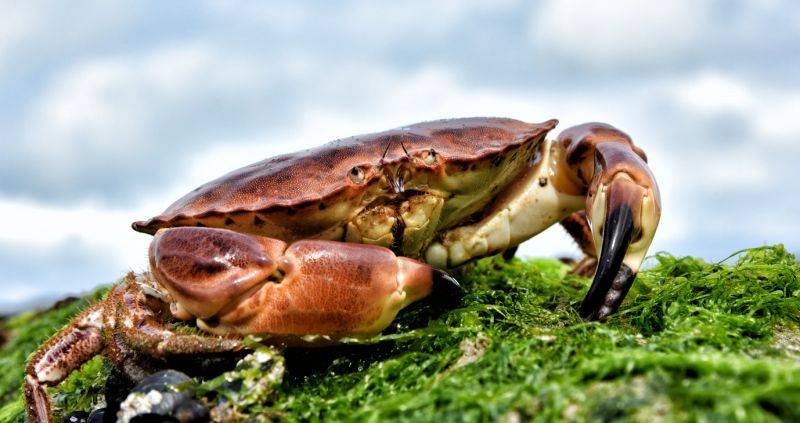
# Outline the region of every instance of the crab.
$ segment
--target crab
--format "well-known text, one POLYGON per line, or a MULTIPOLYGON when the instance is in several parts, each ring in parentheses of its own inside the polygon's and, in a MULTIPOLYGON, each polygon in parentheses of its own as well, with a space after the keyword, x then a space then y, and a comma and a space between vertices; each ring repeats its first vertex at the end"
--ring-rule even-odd
POLYGON ((578 313, 585 319, 604 320, 618 309, 632 284, 654 236, 661 212, 659 191, 644 154, 624 132, 604 123, 588 123, 564 130, 554 141, 545 137, 557 123, 556 119, 534 124, 506 118, 467 118, 424 122, 383 132, 341 139, 304 151, 270 158, 232 172, 195 189, 152 219, 133 223, 134 230, 154 235, 149 251, 150 271, 129 275, 103 299, 80 314, 33 355, 26 369, 24 392, 30 421, 53 421, 46 387, 60 383, 69 373, 94 356, 102 353, 134 380, 142 378, 170 356, 240 351, 246 334, 262 335, 267 342, 285 345, 329 344, 347 337, 369 337, 385 330, 403 307, 428 296, 454 305, 461 288, 448 271, 480 257, 513 252, 517 245, 559 222, 586 254, 577 269, 596 273, 578 313), (181 321, 193 323, 200 331, 176 331, 181 321))

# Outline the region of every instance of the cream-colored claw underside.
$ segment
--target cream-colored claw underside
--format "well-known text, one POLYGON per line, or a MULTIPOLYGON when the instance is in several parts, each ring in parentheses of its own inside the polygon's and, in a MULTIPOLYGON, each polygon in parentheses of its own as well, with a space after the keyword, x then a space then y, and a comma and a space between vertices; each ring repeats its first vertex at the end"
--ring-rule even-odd
POLYGON ((562 159, 554 141, 548 140, 541 143, 539 160, 534 162, 502 193, 498 197, 485 217, 474 224, 458 227, 448 231, 442 238, 442 242, 434 242, 425 251, 425 261, 440 268, 453 268, 472 259, 501 252, 530 238, 563 219, 573 212, 583 208, 586 200, 585 195, 570 195, 557 191, 551 180, 556 174, 557 165, 562 159))
MULTIPOLYGON (((630 182, 631 186, 636 186, 639 191, 641 200, 640 215, 634 218, 639 221, 640 236, 634 238, 627 249, 622 262, 628 266, 633 273, 637 273, 643 261, 655 235, 655 230, 658 225, 660 217, 660 209, 658 197, 658 193, 651 187, 638 186, 631 177, 623 173, 619 173, 615 178, 623 178, 630 182)), ((602 252, 603 238, 601 234, 606 221, 608 198, 608 185, 604 184, 599 187, 596 197, 590 207, 591 211, 590 217, 596 251, 602 252)))

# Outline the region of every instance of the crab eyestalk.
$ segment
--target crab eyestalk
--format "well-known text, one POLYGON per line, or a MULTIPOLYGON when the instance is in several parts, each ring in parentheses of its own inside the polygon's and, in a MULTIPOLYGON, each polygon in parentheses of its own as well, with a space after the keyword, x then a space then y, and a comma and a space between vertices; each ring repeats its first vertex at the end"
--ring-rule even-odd
POLYGON ((563 132, 558 139, 565 151, 566 164, 570 167, 576 183, 589 189, 585 212, 588 217, 595 249, 599 254, 597 269, 591 286, 580 308, 580 315, 585 318, 603 320, 618 309, 632 284, 654 236, 659 221, 661 208, 658 187, 646 163, 646 155, 634 145, 628 135, 606 124, 590 123, 571 128, 563 132))

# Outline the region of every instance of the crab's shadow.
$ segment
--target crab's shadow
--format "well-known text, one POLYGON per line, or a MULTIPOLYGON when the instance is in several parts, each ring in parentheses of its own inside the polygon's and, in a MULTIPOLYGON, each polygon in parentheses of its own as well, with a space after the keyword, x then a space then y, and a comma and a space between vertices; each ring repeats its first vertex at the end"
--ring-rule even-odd
MULTIPOLYGON (((375 343, 355 344, 308 348, 298 347, 286 349, 283 354, 285 359, 286 371, 284 378, 284 383, 294 385, 304 383, 310 377, 317 374, 328 375, 332 373, 340 375, 364 371, 374 363, 380 362, 403 353, 404 349, 394 340, 383 340, 375 343)), ((427 299, 411 305, 402 311, 391 325, 381 333, 384 335, 391 335, 423 328, 431 322, 446 313, 448 309, 427 299)))

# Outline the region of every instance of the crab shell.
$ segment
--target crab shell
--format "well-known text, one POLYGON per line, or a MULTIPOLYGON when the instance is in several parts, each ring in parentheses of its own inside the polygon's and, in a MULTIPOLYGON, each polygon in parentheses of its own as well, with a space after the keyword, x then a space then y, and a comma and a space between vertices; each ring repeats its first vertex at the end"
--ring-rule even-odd
POLYGON ((533 159, 546 134, 557 124, 556 119, 537 124, 502 118, 465 118, 425 122, 384 132, 340 139, 309 150, 273 157, 229 173, 194 190, 170 206, 162 215, 132 225, 135 230, 152 234, 162 228, 178 226, 208 226, 276 238, 290 243, 302 239, 336 240, 380 245, 392 248, 397 254, 419 258, 436 235, 483 212, 486 207, 533 159))

